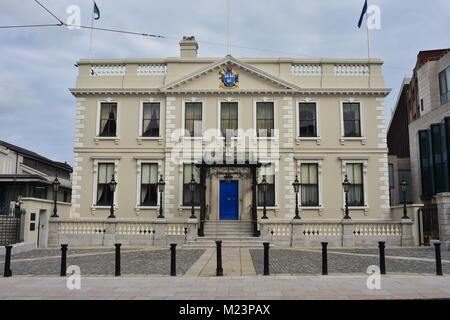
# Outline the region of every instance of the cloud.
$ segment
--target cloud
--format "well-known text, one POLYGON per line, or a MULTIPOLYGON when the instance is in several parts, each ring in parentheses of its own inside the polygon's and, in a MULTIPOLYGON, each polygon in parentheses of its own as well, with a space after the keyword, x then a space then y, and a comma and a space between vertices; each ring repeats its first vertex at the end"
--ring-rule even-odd
MULTIPOLYGON (((0 139, 5 139, 60 161, 71 161, 75 100, 66 89, 75 85, 77 70, 73 65, 79 58, 89 58, 90 30, 69 30, 63 27, 51 28, 0 30, 0 139)), ((363 0, 325 0, 317 1, 295 0, 230 0, 230 42, 236 46, 230 48, 232 56, 275 57, 279 56, 312 57, 367 58, 367 46, 365 30, 355 27, 363 4, 363 0)), ((93 35, 93 58, 166 57, 179 55, 178 41, 184 35, 195 35, 200 43, 199 55, 221 57, 226 55, 226 0, 151 0, 96 0, 101 12, 101 19, 95 22, 98 27, 119 29, 165 35, 168 39, 157 39, 95 31, 93 35)), ((411 73, 418 51, 438 48, 449 47, 448 34, 450 22, 446 13, 450 11, 450 0, 436 0, 424 6, 422 0, 395 1, 389 0, 374 0, 370 2, 381 7, 382 29, 371 32, 373 57, 382 58, 385 62, 384 70, 386 85, 395 89, 386 100, 387 116, 395 101, 403 77, 411 73)), ((1 0, 0 5, 0 24, 56 23, 56 19, 49 15, 33 1, 1 0)), ((90 25, 92 14, 92 0, 41 0, 47 6, 65 22, 68 16, 66 10, 69 5, 78 5, 81 9, 81 20, 83 25, 90 25)))

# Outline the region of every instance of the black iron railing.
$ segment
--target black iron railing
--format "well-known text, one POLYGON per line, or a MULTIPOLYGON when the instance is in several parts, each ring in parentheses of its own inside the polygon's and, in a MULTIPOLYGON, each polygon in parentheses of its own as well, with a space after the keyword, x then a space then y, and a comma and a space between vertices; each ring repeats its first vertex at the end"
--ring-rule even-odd
POLYGON ((21 220, 20 218, 16 218, 12 216, 0 216, 0 246, 9 245, 21 242, 21 231, 20 233, 21 220))

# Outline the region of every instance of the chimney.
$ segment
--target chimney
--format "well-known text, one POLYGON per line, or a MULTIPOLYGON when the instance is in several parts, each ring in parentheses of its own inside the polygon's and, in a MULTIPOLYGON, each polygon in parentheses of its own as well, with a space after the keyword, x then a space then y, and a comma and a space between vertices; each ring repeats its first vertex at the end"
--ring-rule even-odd
POLYGON ((184 36, 182 40, 179 44, 180 44, 180 57, 183 58, 196 58, 198 53, 198 44, 194 36, 184 36))

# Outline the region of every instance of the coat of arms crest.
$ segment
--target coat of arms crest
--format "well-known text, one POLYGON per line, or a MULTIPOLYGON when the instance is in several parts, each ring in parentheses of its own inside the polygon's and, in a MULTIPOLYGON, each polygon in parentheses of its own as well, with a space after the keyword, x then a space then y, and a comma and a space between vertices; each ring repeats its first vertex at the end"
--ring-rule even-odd
POLYGON ((238 72, 233 70, 231 66, 227 66, 226 68, 219 71, 221 83, 220 82, 220 87, 226 89, 231 89, 238 88, 239 84, 239 74, 238 72))

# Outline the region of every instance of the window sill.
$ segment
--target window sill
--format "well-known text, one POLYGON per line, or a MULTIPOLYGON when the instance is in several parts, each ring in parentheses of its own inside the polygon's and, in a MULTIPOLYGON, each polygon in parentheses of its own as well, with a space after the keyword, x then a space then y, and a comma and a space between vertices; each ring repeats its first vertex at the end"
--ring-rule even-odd
MULTIPOLYGON (((233 140, 238 140, 244 138, 241 136, 234 136, 230 138, 233 140)), ((216 139, 220 140, 224 140, 227 138, 222 136, 217 136, 216 139)))
POLYGON ((188 140, 187 141, 193 140, 196 141, 194 140, 204 141, 204 137, 202 136, 197 137, 181 136, 180 139, 180 141, 188 140))
MULTIPOLYGON (((184 210, 189 210, 187 209, 191 210, 192 208, 192 206, 179 206, 179 209, 184 210)), ((197 210, 201 209, 201 206, 194 206, 194 209, 197 210)))
POLYGON ((318 210, 323 211, 324 207, 322 206, 300 206, 299 209, 302 210, 318 210))
POLYGON ((344 145, 345 141, 360 141, 362 145, 365 145, 366 143, 367 138, 365 137, 341 137, 340 140, 341 145, 344 145))
POLYGON ((150 210, 159 209, 159 206, 136 206, 135 209, 146 210, 150 210))
POLYGON ((140 146, 141 145, 143 141, 158 141, 159 144, 162 144, 163 142, 163 138, 162 136, 154 137, 147 137, 141 136, 137 138, 137 141, 140 146))
POLYGON ((280 138, 278 136, 268 137, 262 137, 254 136, 254 139, 257 140, 276 140, 280 138))
MULTIPOLYGON (((349 206, 348 209, 351 210, 364 210, 366 213, 369 209, 369 207, 367 206, 349 206)), ((345 207, 344 207, 342 209, 345 213, 345 207)))
POLYGON ((297 137, 296 139, 296 143, 299 144, 302 142, 300 141, 316 141, 317 145, 320 145, 321 143, 322 138, 319 136, 317 137, 297 137))
POLYGON ((99 144, 100 141, 114 141, 116 145, 117 144, 118 144, 120 140, 120 137, 104 137, 98 136, 94 138, 94 142, 97 144, 99 144))
MULTIPOLYGON (((92 204, 91 209, 97 210, 95 209, 99 209, 101 210, 106 209, 110 210, 111 209, 111 205, 93 205, 92 204)), ((114 210, 117 210, 118 207, 115 204, 114 206, 114 210)))

